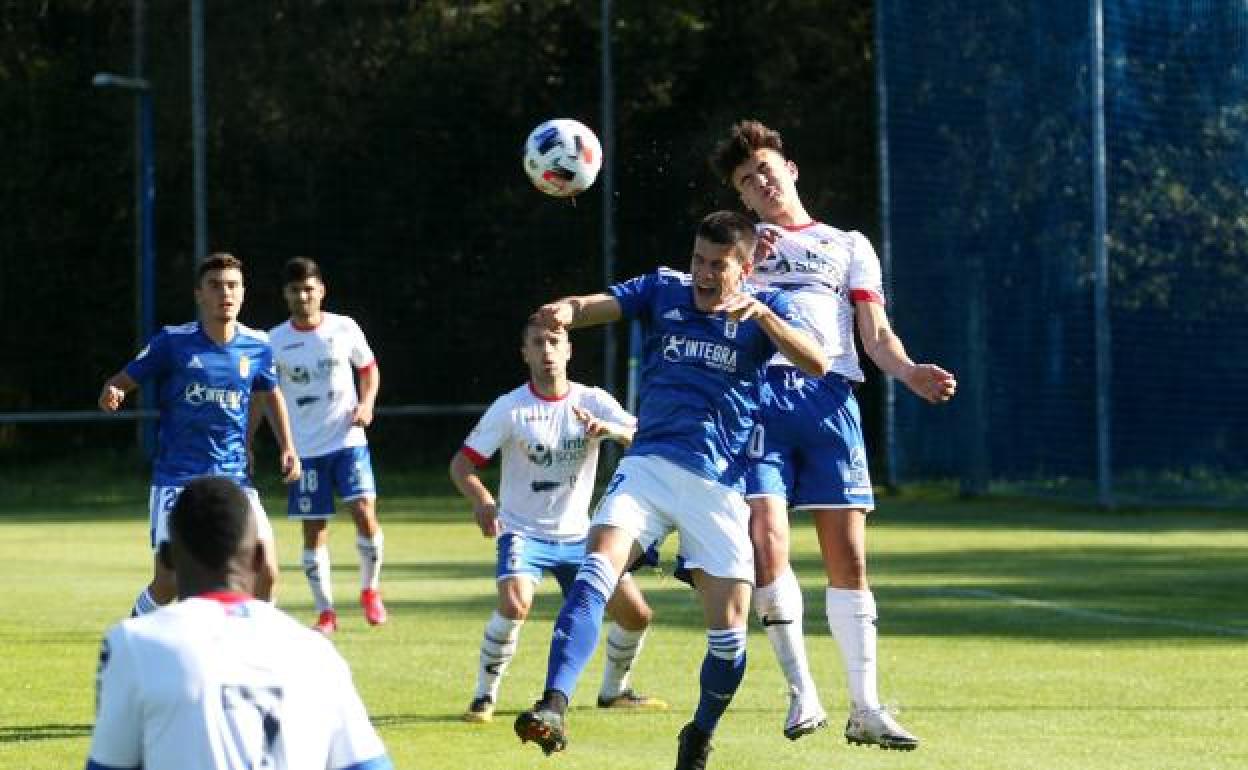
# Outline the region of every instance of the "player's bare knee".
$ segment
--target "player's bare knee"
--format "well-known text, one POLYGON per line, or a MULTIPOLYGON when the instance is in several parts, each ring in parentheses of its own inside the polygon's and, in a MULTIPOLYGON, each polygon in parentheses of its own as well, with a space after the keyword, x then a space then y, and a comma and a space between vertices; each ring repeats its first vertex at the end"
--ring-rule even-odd
POLYGON ((858 556, 842 560, 829 567, 828 572, 829 581, 832 587, 853 590, 865 590, 867 586, 867 568, 865 556, 858 556))
POLYGON ((500 615, 510 620, 517 621, 526 621, 531 609, 531 602, 527 602, 505 599, 500 604, 498 609, 500 615))
POLYGON ((376 516, 374 498, 358 498, 349 504, 352 517, 358 534, 365 537, 372 537, 380 528, 376 516))

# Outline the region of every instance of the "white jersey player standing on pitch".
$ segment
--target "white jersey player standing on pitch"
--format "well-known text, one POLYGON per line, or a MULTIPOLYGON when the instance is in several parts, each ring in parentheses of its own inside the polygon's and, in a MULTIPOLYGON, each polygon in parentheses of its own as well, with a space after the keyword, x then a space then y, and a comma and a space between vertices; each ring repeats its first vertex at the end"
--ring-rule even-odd
POLYGON ((168 768, 183 770, 303 770, 391 770, 391 763, 354 686, 347 664, 329 642, 271 605, 252 597, 258 569, 264 565, 248 496, 235 482, 223 476, 206 476, 187 482, 167 518, 169 537, 158 554, 176 574, 178 603, 112 626, 102 643, 97 681, 97 712, 86 770, 130 770, 168 768))
POLYGON ((280 383, 287 395, 295 444, 304 469, 299 481, 289 485, 288 516, 302 521, 303 539, 302 565, 319 615, 313 627, 325 634, 335 632, 339 622, 333 602, 328 522, 335 512, 334 495, 340 496, 350 511, 355 524, 360 576, 360 604, 369 625, 383 624, 388 617, 380 594, 380 574, 383 558, 384 536, 376 516, 376 485, 365 430, 371 423, 381 378, 374 355, 357 323, 352 318, 322 310, 326 289, 318 263, 306 257, 294 257, 285 266, 283 294, 292 317, 269 332, 280 383))
MULTIPOLYGON (((471 722, 491 721, 502 676, 516 651, 520 629, 529 614, 537 585, 545 572, 553 573, 565 595, 583 561, 600 444, 606 438, 628 447, 637 422, 607 391, 568 380, 566 368, 571 352, 567 331, 546 329, 532 317, 523 328, 521 354, 529 369, 530 381, 495 400, 451 460, 450 478, 472 505, 476 522, 484 536, 497 538, 496 582, 499 603, 486 626, 481 646, 476 689, 464 719, 471 722), (500 490, 497 503, 476 472, 499 450, 502 455, 500 490)), ((606 662, 597 702, 600 708, 664 710, 668 706, 663 701, 634 692, 628 685, 630 670, 641 649, 653 613, 633 580, 625 575, 606 608, 614 620, 607 634, 606 662)))
POLYGON ((855 349, 855 327, 867 355, 884 372, 904 382, 917 396, 935 404, 950 400, 957 388, 953 375, 936 365, 913 363, 885 314, 880 264, 870 242, 859 232, 846 232, 811 219, 796 190, 797 165, 785 157, 780 134, 756 121, 741 121, 710 155, 711 166, 759 219, 759 246, 751 279, 756 285, 783 290, 828 357, 831 372, 820 378, 806 376, 780 355, 767 368, 762 401, 763 450, 746 481, 756 570, 755 607, 792 691, 784 733, 793 740, 827 724, 807 662, 802 631, 803 602, 800 586, 790 567, 787 508, 811 511, 827 576, 826 618, 843 656, 852 705, 844 733, 849 742, 903 750, 915 749, 920 742, 880 706, 876 670, 876 608, 866 575, 865 522, 875 504, 854 388, 864 380, 855 349))

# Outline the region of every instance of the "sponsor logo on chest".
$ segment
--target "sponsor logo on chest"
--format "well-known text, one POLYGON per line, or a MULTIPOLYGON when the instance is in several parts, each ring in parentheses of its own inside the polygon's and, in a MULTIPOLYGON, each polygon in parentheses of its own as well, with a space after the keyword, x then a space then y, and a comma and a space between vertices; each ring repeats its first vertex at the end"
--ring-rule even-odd
MULTIPOLYGON (((738 350, 733 346, 708 340, 695 338, 680 334, 668 334, 663 337, 663 359, 670 363, 696 363, 715 370, 736 373, 738 360, 738 350)), ((735 338, 736 329, 735 324, 732 331, 735 338)))
POLYGON ((236 410, 241 408, 243 393, 239 390, 231 388, 210 387, 198 382, 193 382, 188 384, 184 390, 184 400, 187 404, 197 407, 209 404, 214 404, 226 408, 236 410))

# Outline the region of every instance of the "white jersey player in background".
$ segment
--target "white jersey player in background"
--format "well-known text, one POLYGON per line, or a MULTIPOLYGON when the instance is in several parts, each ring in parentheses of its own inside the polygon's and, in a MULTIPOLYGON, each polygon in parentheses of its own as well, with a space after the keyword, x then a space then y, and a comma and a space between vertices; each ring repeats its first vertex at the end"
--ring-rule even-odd
POLYGON ((767 372, 762 402, 763 452, 747 481, 756 571, 755 607, 790 686, 791 700, 784 731, 793 740, 826 724, 806 658, 802 629, 802 591, 789 565, 789 525, 786 508, 811 511, 827 576, 826 618, 843 656, 852 705, 844 736, 851 742, 907 751, 920 743, 880 706, 876 673, 876 609, 866 576, 865 521, 874 504, 858 407, 852 389, 864 380, 855 349, 855 327, 865 352, 881 370, 905 383, 916 395, 934 404, 949 400, 957 389, 954 376, 936 365, 913 363, 885 314, 880 264, 869 241, 859 232, 846 232, 811 219, 796 190, 797 165, 784 156, 781 135, 755 120, 734 125, 709 158, 713 168, 760 220, 753 283, 783 290, 807 325, 815 333, 830 362, 830 373, 821 378, 806 377, 781 355, 771 361, 767 372))
POLYGON ((355 689, 346 663, 327 640, 267 603, 252 598, 257 572, 264 564, 247 495, 233 480, 212 475, 187 482, 168 517, 169 540, 161 546, 160 555, 175 571, 180 602, 111 627, 102 644, 97 682, 97 713, 86 770, 251 770, 258 767, 273 770, 389 770, 393 767, 355 689))
POLYGON ((318 263, 306 257, 296 257, 286 262, 283 293, 292 317, 269 332, 281 386, 287 395, 295 445, 304 469, 300 481, 289 485, 288 516, 302 521, 303 538, 302 565, 319 615, 313 627, 325 634, 337 630, 338 617, 333 603, 328 521, 335 513, 334 494, 340 496, 354 519, 360 578, 360 603, 368 624, 381 625, 388 618, 380 593, 380 574, 383 558, 384 536, 376 517, 376 486, 365 429, 371 424, 381 377, 372 350, 354 319, 322 310, 326 289, 318 263))
MULTIPOLYGON (((487 410, 450 463, 450 478, 473 507, 474 519, 485 537, 497 537, 496 582, 499 602, 485 629, 480 652, 477 685, 464 720, 485 723, 492 719, 501 679, 516 650, 520 630, 530 611, 537 585, 545 572, 553 573, 565 595, 583 561, 600 444, 604 438, 629 446, 635 429, 635 419, 606 391, 567 380, 567 366, 571 351, 567 332, 544 328, 531 318, 523 328, 521 353, 530 373, 529 382, 498 398, 487 410), (500 490, 497 502, 476 472, 499 450, 502 455, 500 490)), ((615 621, 607 633, 606 662, 597 702, 600 708, 666 710, 665 702, 635 693, 628 685, 630 670, 641 650, 652 613, 635 582, 625 576, 606 608, 615 621)))

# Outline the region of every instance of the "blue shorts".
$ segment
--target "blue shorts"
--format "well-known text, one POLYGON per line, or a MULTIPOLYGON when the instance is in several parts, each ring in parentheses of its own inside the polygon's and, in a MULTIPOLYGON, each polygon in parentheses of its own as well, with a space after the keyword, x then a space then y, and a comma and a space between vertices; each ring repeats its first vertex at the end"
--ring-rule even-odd
POLYGON ((345 502, 377 496, 369 448, 365 445, 345 448, 326 455, 310 458, 301 458, 302 476, 298 481, 288 485, 288 517, 302 519, 326 519, 332 517, 335 511, 334 498, 335 493, 345 502))
POLYGON ((496 581, 522 576, 530 578, 535 585, 540 583, 545 572, 549 571, 554 575, 565 595, 572 583, 584 559, 586 539, 563 542, 539 539, 516 533, 507 533, 497 539, 496 581))
MULTIPOLYGON (((529 577, 535 585, 540 583, 545 572, 554 574, 565 596, 584 559, 587 539, 564 542, 545 540, 516 533, 507 533, 497 539, 496 581, 521 576, 529 577)), ((631 572, 643 566, 658 566, 659 554, 657 548, 648 548, 626 571, 631 572)))
POLYGON ((829 374, 822 378, 807 377, 793 367, 768 367, 762 390, 762 418, 750 445, 755 460, 747 473, 747 497, 774 496, 784 498, 791 509, 874 509, 874 500, 858 406, 850 383, 838 374, 829 374))

